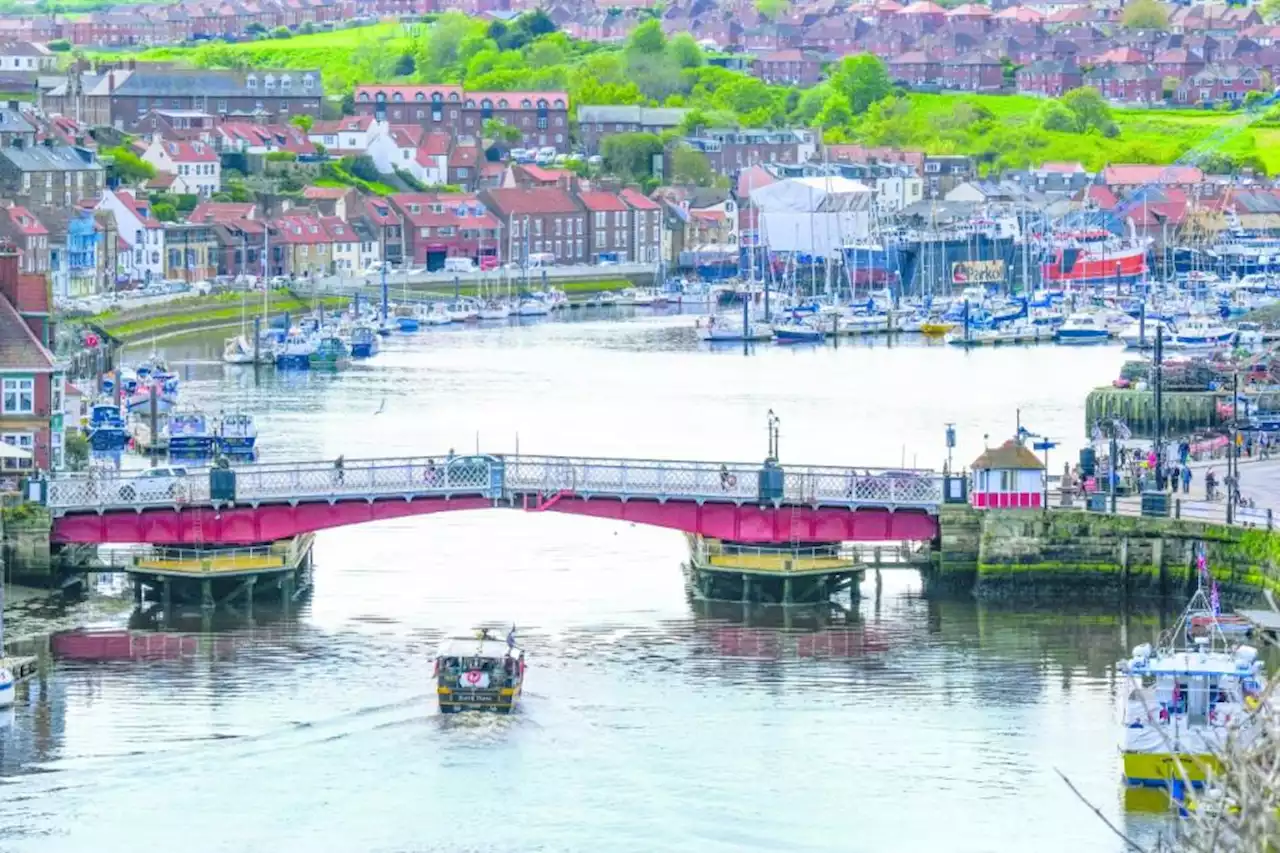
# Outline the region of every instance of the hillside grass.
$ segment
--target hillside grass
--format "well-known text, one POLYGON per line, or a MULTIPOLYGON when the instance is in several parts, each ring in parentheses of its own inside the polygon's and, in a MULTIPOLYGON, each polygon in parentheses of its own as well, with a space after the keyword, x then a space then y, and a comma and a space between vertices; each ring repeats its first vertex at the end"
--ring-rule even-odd
POLYGON ((218 43, 187 47, 156 47, 137 52, 104 52, 90 55, 107 61, 131 58, 141 61, 177 63, 194 67, 230 69, 272 68, 320 70, 327 92, 344 91, 359 82, 375 82, 388 63, 393 65, 397 57, 411 48, 412 39, 407 29, 398 23, 380 23, 281 39, 267 38, 256 41, 230 44, 218 43))
MULTIPOLYGON (((929 152, 1003 156, 1036 164, 1050 160, 1081 161, 1087 168, 1098 169, 1109 163, 1142 163, 1161 164, 1173 162, 1229 124, 1239 125, 1237 130, 1226 135, 1217 151, 1226 155, 1257 155, 1272 175, 1280 171, 1280 130, 1271 119, 1259 118, 1251 122, 1243 112, 1227 113, 1200 109, 1118 108, 1111 113, 1121 132, 1110 139, 1097 133, 1076 134, 1047 131, 1034 127, 1034 119, 1045 99, 1025 95, 912 93, 908 95, 913 120, 907 143, 919 145, 929 152), (947 132, 943 129, 961 102, 989 109, 1000 129, 996 132, 947 132)), ((864 124, 861 129, 872 142, 886 129, 864 124)))
MULTIPOLYGON (((98 326, 116 338, 128 342, 150 335, 156 335, 203 326, 213 326, 238 322, 244 315, 240 302, 240 294, 225 294, 216 296, 195 298, 171 303, 173 310, 158 314, 126 311, 108 311, 90 317, 87 321, 98 326)), ((314 302, 289 295, 279 296, 273 295, 270 305, 270 315, 275 316, 285 313, 302 314, 312 310, 314 302)), ((351 302, 351 297, 326 297, 317 301, 325 309, 344 307, 351 302)), ((259 312, 250 312, 254 317, 259 312)))

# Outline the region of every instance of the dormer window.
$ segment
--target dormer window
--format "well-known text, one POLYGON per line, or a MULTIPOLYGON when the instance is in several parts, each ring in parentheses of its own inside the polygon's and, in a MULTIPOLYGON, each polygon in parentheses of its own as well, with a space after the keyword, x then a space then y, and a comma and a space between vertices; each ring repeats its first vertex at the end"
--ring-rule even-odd
POLYGON ((286 90, 291 89, 292 83, 292 79, 290 75, 283 75, 280 79, 280 85, 282 90, 286 90))
POLYGON ((304 89, 309 89, 313 88, 315 81, 314 75, 309 73, 303 76, 302 80, 304 89))
POLYGON ((420 210, 419 204, 410 204, 409 209, 412 214, 418 214, 420 210))
POLYGON ((532 104, 530 100, 526 98, 521 101, 521 108, 526 109, 531 108, 532 104))
POLYGON ((276 79, 272 74, 268 74, 263 77, 264 88, 269 91, 275 89, 276 79))
POLYGON ((565 102, 561 99, 555 99, 554 103, 554 107, 558 109, 563 109, 565 106, 565 102))
POLYGON ((430 209, 432 213, 439 214, 443 213, 443 205, 438 203, 430 205, 430 209))
POLYGON ((498 109, 508 109, 508 103, 506 99, 499 99, 498 104, 498 109))
POLYGON ((420 91, 414 94, 414 101, 422 102, 426 100, 426 94, 420 91))
POLYGON ((310 234, 314 234, 318 233, 318 231, 317 226, 313 225, 309 226, 309 228, 310 234))
POLYGON ((361 92, 359 96, 359 100, 363 102, 368 102, 370 99, 368 92, 361 92))
POLYGON ((256 90, 258 86, 258 78, 254 75, 249 75, 246 79, 247 87, 251 90, 256 90))
POLYGON ((448 99, 451 103, 459 102, 460 98, 457 92, 450 92, 448 99))
POLYGON ((402 93, 398 92, 394 92, 392 95, 392 101, 398 103, 403 102, 404 99, 402 93))

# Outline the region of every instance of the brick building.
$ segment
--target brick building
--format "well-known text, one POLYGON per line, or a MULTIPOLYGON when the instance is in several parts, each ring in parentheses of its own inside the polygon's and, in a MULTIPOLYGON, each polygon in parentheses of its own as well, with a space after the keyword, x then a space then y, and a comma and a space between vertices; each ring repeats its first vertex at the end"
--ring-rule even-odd
POLYGON ((550 254, 560 264, 585 263, 589 256, 586 245, 586 213, 566 190, 552 187, 531 189, 523 188, 506 188, 482 190, 478 197, 499 222, 504 238, 501 254, 503 258, 518 262, 533 254, 550 254))

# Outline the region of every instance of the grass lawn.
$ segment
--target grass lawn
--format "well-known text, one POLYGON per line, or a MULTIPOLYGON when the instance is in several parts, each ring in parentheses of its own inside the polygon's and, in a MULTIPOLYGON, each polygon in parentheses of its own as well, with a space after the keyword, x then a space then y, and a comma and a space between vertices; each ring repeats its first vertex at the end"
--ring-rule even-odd
MULTIPOLYGON (((217 296, 203 297, 172 303, 170 311, 152 316, 139 316, 142 312, 104 312, 89 318, 88 322, 96 324, 117 338, 128 341, 151 335, 157 335, 198 325, 214 325, 238 321, 244 315, 240 302, 241 294, 223 294, 217 296)), ((271 299, 270 307, 272 316, 286 312, 301 314, 311 310, 314 303, 277 292, 271 299)), ((352 301, 347 297, 329 297, 319 300, 324 308, 344 307, 352 301)), ((256 309, 256 302, 250 299, 249 308, 256 309)), ((249 314, 257 314, 256 310, 251 310, 249 314)))

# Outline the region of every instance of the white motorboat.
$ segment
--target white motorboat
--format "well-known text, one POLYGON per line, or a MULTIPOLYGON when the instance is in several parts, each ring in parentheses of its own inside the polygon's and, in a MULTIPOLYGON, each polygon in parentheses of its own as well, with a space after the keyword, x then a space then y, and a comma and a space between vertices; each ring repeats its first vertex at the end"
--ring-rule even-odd
MULTIPOLYGON (((1117 336, 1127 349, 1153 349, 1158 326, 1164 325, 1158 320, 1148 320, 1145 325, 1145 330, 1140 322, 1134 321, 1123 329, 1117 336)), ((1165 341, 1172 341, 1173 334, 1169 326, 1165 325, 1165 341)))
POLYGON ((644 289, 631 289, 629 297, 632 305, 639 307, 652 307, 655 303, 655 299, 652 293, 644 289))
POLYGON ((421 321, 428 326, 443 326, 448 325, 455 321, 447 309, 442 304, 433 304, 429 310, 424 315, 421 321))
POLYGON ((1207 315, 1196 315, 1176 326, 1172 344, 1178 348, 1211 348, 1229 346, 1235 336, 1235 330, 1216 319, 1207 315))
POLYGON ((768 341, 774 338, 774 330, 769 324, 750 320, 745 324, 738 318, 713 315, 696 321, 696 329, 700 340, 710 342, 768 341))
POLYGON ((1094 314, 1086 313, 1076 313, 1070 315, 1067 319, 1054 333, 1054 338, 1059 344, 1080 345, 1094 344, 1106 342, 1110 338, 1110 333, 1094 314))
POLYGON ((451 322, 470 322, 479 319, 479 310, 474 306, 464 302, 450 304, 445 309, 449 316, 451 322))
POLYGON ((1236 346, 1251 349, 1260 349, 1265 342, 1261 325, 1255 322, 1238 322, 1236 328, 1236 337, 1235 342, 1236 346))
POLYGON ((520 301, 517 311, 517 315, 523 317, 547 316, 551 310, 549 303, 545 300, 537 298, 525 298, 520 301))
POLYGON ((779 343, 821 342, 826 338, 826 332, 819 328, 807 324, 801 321, 792 323, 780 324, 773 327, 774 340, 779 343))
POLYGON ((495 301, 491 301, 484 304, 478 311, 478 319, 483 320, 508 320, 511 314, 511 310, 508 304, 504 302, 495 301))
POLYGON ((11 671, 6 668, 0 668, 0 708, 7 708, 11 706, 15 703, 16 682, 11 671))
POLYGON ((255 359, 253 347, 242 334, 226 339, 222 358, 225 364, 244 365, 253 364, 255 359))

